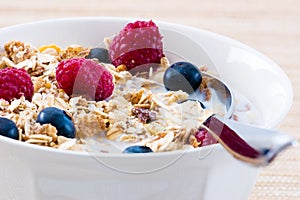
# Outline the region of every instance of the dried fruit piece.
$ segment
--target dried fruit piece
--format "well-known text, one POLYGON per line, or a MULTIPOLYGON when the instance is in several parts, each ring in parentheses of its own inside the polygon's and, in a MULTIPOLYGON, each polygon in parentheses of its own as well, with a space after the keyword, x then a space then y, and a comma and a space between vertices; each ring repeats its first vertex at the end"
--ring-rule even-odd
POLYGON ((53 44, 51 45, 45 45, 38 48, 39 51, 42 52, 43 52, 48 49, 54 49, 58 54, 62 51, 61 50, 57 45, 53 44))
POLYGON ((156 115, 155 112, 150 111, 149 109, 139 108, 134 108, 133 107, 132 112, 141 122, 145 124, 155 120, 156 119, 156 115))

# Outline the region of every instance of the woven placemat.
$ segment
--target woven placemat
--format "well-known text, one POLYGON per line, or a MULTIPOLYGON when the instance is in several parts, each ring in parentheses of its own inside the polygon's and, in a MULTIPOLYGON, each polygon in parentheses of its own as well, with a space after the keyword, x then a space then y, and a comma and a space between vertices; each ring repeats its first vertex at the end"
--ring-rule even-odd
MULTIPOLYGON (((261 172, 258 178, 255 186, 252 191, 250 195, 249 200, 300 200, 300 145, 289 148, 277 157, 272 164, 264 168, 261 172)), ((299 144, 300 143, 300 139, 298 139, 299 144)))

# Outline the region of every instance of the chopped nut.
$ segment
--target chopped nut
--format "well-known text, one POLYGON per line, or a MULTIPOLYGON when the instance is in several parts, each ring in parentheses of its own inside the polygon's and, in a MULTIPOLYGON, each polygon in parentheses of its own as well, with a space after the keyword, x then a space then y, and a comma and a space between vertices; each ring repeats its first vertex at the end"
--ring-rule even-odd
POLYGON ((18 41, 12 41, 10 42, 9 42, 4 45, 4 49, 6 53, 8 58, 12 60, 15 64, 17 64, 25 60, 30 58, 32 56, 38 51, 31 46, 31 45, 18 41))
POLYGON ((106 130, 109 128, 110 124, 110 123, 108 119, 104 119, 99 116, 97 116, 98 122, 101 128, 101 129, 106 130))
POLYGON ((160 61, 162 67, 167 68, 170 66, 169 60, 165 57, 162 57, 160 61))
POLYGON ((208 88, 208 83, 209 79, 205 78, 203 78, 201 84, 199 88, 200 92, 207 94, 205 96, 205 100, 208 101, 211 99, 211 92, 208 88))
POLYGON ((38 66, 35 68, 33 68, 26 71, 32 76, 41 76, 45 70, 46 69, 42 66, 38 66))
POLYGON ((96 134, 100 131, 101 131, 101 127, 98 120, 98 116, 90 113, 88 114, 84 112, 80 112, 80 113, 74 115, 74 118, 77 135, 81 138, 94 136, 96 134))
POLYGON ((43 135, 51 137, 53 139, 50 141, 56 141, 57 139, 57 131, 56 127, 55 127, 50 124, 46 124, 40 125, 41 124, 36 124, 37 127, 34 130, 34 134, 37 135, 43 135))
POLYGON ((76 57, 86 57, 89 53, 90 50, 87 48, 82 47, 82 46, 75 45, 73 46, 69 46, 66 50, 62 50, 60 53, 60 54, 63 60, 64 59, 68 59, 76 57))

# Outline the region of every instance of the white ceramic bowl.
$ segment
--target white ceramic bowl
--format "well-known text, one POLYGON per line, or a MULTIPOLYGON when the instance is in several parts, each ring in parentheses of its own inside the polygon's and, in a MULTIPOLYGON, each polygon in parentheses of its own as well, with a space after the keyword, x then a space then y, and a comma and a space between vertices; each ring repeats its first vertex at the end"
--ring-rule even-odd
MULTIPOLYGON (((46 199, 56 200, 101 199, 150 199, 190 199, 217 200, 221 199, 240 200, 246 199, 254 183, 259 170, 236 160, 218 145, 211 146, 185 152, 179 151, 141 155, 125 155, 111 154, 99 155, 89 152, 77 152, 63 151, 27 144, 0 136, 0 193, 1 199, 29 199, 33 200, 46 199)), ((210 69, 217 71, 222 79, 231 87, 248 98, 259 111, 262 116, 262 126, 269 128, 275 128, 287 114, 291 105, 293 96, 291 85, 287 77, 277 65, 260 53, 238 42, 223 36, 202 30, 180 25, 160 22, 156 22, 164 35, 164 47, 171 52, 175 52, 197 64, 207 64, 210 69)), ((135 21, 130 19, 108 18, 74 18, 37 22, 0 29, 0 48, 9 40, 19 40, 31 43, 36 46, 54 43, 63 46, 78 44, 91 47, 99 45, 104 37, 115 34, 129 21, 135 21)))

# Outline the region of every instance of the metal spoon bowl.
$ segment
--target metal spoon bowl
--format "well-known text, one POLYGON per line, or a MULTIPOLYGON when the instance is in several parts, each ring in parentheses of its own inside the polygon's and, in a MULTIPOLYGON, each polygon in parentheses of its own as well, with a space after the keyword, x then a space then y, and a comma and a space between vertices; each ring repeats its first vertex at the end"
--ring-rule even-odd
POLYGON ((210 109, 215 113, 204 122, 203 127, 231 154, 236 158, 247 163, 257 166, 264 166, 270 163, 282 151, 288 147, 296 144, 296 140, 287 135, 274 130, 265 129, 237 122, 229 118, 232 116, 234 108, 234 98, 233 91, 222 81, 216 77, 207 73, 202 72, 203 77, 206 82, 208 87, 211 92, 211 97, 208 101, 206 92, 198 92, 193 95, 187 100, 198 101, 204 105, 205 109, 210 109))
POLYGON ((203 104, 206 109, 210 109, 211 110, 216 114, 217 114, 226 118, 230 118, 232 116, 234 109, 234 105, 235 105, 233 92, 225 83, 215 76, 206 72, 201 72, 202 74, 202 81, 206 84, 209 91, 209 92, 197 90, 198 91, 194 94, 190 95, 189 99, 194 99, 199 101, 203 104))

